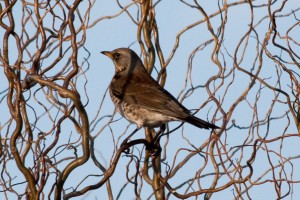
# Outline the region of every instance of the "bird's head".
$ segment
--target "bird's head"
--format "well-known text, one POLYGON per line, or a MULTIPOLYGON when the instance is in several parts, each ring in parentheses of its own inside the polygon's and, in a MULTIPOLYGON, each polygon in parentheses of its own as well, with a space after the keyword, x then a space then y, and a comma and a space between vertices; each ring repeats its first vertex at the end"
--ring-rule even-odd
POLYGON ((119 48, 112 51, 102 51, 101 53, 111 58, 114 63, 115 67, 116 73, 124 72, 131 73, 134 71, 136 71, 140 70, 145 71, 145 69, 143 66, 142 62, 135 52, 128 48, 119 48))

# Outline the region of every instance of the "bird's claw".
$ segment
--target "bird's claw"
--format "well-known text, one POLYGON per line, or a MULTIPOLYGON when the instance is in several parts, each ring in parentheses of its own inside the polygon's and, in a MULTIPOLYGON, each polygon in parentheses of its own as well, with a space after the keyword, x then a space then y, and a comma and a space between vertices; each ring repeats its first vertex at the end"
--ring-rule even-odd
POLYGON ((151 156, 156 157, 159 155, 160 155, 161 151, 162 153, 162 148, 160 146, 156 146, 158 147, 151 149, 151 156))
POLYGON ((126 153, 124 154, 129 154, 130 152, 129 153, 128 139, 127 138, 121 143, 120 147, 124 150, 122 152, 126 153))

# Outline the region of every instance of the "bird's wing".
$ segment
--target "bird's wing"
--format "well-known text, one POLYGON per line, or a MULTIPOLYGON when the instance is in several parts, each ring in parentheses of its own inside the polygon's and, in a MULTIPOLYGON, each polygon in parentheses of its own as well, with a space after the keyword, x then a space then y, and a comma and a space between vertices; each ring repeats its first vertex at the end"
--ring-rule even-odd
POLYGON ((134 77, 131 83, 126 86, 123 98, 124 102, 130 102, 137 105, 153 111, 174 117, 181 119, 186 117, 189 115, 189 111, 183 106, 178 102, 176 98, 172 96, 169 92, 164 89, 153 79, 145 78, 142 80, 135 81, 134 77))

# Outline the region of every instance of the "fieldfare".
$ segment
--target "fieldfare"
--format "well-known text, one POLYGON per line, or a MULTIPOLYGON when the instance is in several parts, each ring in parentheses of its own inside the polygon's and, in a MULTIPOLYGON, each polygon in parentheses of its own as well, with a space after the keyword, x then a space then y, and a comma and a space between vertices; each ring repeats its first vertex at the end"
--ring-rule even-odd
POLYGON ((197 127, 207 129, 217 129, 219 127, 196 117, 190 114, 189 110, 184 107, 181 103, 162 87, 149 75, 140 59, 136 53, 130 49, 126 48, 119 48, 112 51, 102 51, 101 53, 111 58, 115 66, 115 74, 109 86, 109 90, 111 98, 116 107, 117 111, 130 122, 136 124, 138 129, 145 127, 159 127, 170 121, 178 121, 187 122, 197 127))

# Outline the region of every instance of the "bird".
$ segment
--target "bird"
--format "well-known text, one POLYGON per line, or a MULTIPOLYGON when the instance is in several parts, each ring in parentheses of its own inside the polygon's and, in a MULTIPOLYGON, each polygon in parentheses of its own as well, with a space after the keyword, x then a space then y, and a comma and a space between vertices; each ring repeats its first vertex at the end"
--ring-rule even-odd
POLYGON ((173 96, 158 83, 147 71, 138 55, 132 50, 128 48, 118 48, 112 51, 101 51, 101 53, 109 57, 113 61, 115 68, 115 73, 109 86, 109 93, 117 111, 130 122, 136 124, 137 130, 143 128, 151 128, 160 127, 171 121, 177 121, 186 122, 199 128, 208 129, 218 129, 219 127, 206 121, 196 117, 173 96))

